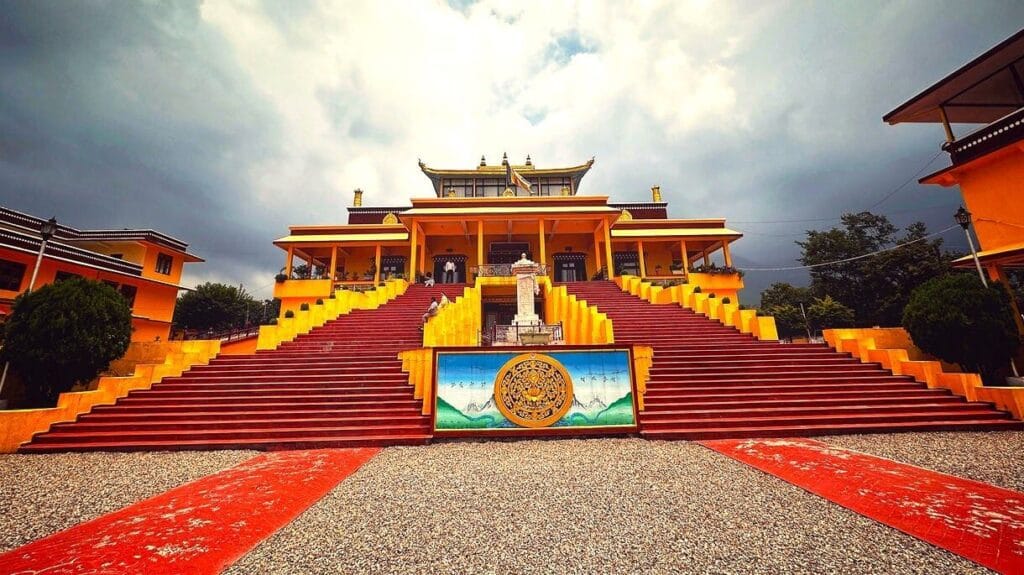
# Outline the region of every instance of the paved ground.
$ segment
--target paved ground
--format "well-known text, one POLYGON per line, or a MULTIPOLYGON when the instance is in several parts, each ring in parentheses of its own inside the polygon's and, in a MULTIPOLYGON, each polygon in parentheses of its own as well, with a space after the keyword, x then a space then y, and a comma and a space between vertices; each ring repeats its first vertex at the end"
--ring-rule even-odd
POLYGON ((754 573, 986 573, 981 567, 839 507, 795 487, 691 443, 612 439, 483 443, 446 443, 423 448, 391 448, 372 460, 318 504, 229 569, 229 573, 754 573))
MULTIPOLYGON (((607 439, 473 443, 440 443, 429 447, 388 448, 292 523, 241 559, 228 573, 707 573, 986 573, 983 568, 830 503, 793 486, 692 443, 607 439)), ((253 452, 200 452, 185 453, 0 456, 0 496, 5 503, 5 520, 0 522, 0 550, 5 550, 243 461, 253 452)), ((1016 489, 1024 489, 1024 463, 1020 457, 1024 433, 1004 432, 989 434, 910 434, 823 438, 826 442, 1016 489)))
POLYGON ((3 507, 0 523, 0 553, 155 495, 182 484, 232 466, 257 454, 245 451, 221 451, 217 452, 112 453, 38 455, 0 455, 0 501, 3 507))

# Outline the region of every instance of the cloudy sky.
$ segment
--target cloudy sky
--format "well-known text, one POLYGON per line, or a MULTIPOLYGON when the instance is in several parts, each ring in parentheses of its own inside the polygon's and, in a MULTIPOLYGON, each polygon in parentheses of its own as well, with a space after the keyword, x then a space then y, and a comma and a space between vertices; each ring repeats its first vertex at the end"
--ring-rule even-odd
MULTIPOLYGON (((572 165, 597 157, 580 193, 607 194, 620 201, 647 200, 653 183, 661 185, 673 217, 724 217, 747 235, 733 249, 740 267, 793 266, 803 229, 831 227, 842 212, 874 208, 903 226, 919 218, 935 229, 947 226, 960 198, 955 190, 911 184, 880 204, 887 195, 919 171, 939 169, 949 160, 935 156, 944 135, 936 125, 885 126, 881 115, 1014 32, 1024 20, 1024 4, 1018 1, 786 2, 522 2, 422 1, 317 2, 304 0, 208 1, 0 0, 0 204, 81 227, 151 227, 181 238, 208 261, 187 274, 187 285, 209 280, 242 283, 253 293, 268 297, 284 255, 270 243, 291 224, 344 222, 354 187, 366 189, 366 204, 397 204, 432 193, 416 159, 441 167, 473 167, 482 153, 495 162, 504 150, 517 163, 530 154, 538 166, 572 165)), ((802 281, 801 273, 750 272, 747 301, 772 280, 802 281)), ((950 246, 962 247, 962 235, 949 233, 950 246)))

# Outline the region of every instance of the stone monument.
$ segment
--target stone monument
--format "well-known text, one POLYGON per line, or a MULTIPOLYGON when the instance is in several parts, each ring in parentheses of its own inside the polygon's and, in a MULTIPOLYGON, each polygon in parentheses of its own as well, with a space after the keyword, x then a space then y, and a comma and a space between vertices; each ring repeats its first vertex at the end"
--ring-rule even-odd
POLYGON ((511 271, 517 280, 517 312, 512 322, 516 326, 539 325, 541 321, 534 308, 534 297, 540 292, 536 277, 540 269, 539 264, 528 259, 523 252, 521 259, 512 264, 511 271))

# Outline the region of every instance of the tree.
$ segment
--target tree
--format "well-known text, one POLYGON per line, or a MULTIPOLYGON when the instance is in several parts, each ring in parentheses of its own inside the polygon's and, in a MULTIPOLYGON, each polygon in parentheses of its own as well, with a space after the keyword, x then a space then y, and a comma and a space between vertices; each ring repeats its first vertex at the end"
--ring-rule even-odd
POLYGON ((774 317, 779 335, 787 338, 807 336, 807 326, 800 308, 801 305, 808 306, 813 299, 809 288, 794 286, 788 283, 778 282, 773 284, 761 293, 761 303, 760 308, 763 313, 774 317))
POLYGON ((11 316, 3 326, 4 346, 0 355, 25 381, 28 402, 35 407, 55 405, 60 393, 70 390, 76 383, 91 381, 114 360, 124 355, 131 340, 131 311, 125 299, 113 288, 101 282, 79 277, 47 285, 35 291, 18 296, 13 305, 11 316))
POLYGON ((808 319, 812 326, 815 332, 825 329, 847 327, 854 325, 854 314, 853 310, 834 299, 830 296, 826 295, 824 298, 815 300, 807 310, 808 319))
POLYGON ((842 215, 842 227, 824 231, 807 231, 807 241, 797 242, 804 251, 800 260, 805 266, 848 259, 872 253, 897 244, 908 244, 899 248, 852 261, 813 268, 811 272, 811 292, 818 298, 829 296, 853 310, 857 324, 890 326, 899 325, 902 318, 902 311, 912 290, 929 279, 949 273, 955 254, 942 251, 942 239, 926 240, 927 228, 923 223, 917 222, 908 227, 903 237, 897 237, 897 230, 885 216, 863 212, 842 215))
POLYGON ((799 308, 799 304, 810 305, 813 298, 809 288, 794 286, 788 283, 782 282, 775 282, 761 293, 761 307, 766 308, 784 305, 790 305, 799 308))
POLYGON ((947 362, 959 364, 965 371, 980 373, 985 383, 998 384, 999 373, 1004 369, 1020 344, 1020 340, 1009 303, 1009 297, 1001 286, 985 287, 975 275, 968 273, 948 275, 930 280, 914 290, 903 314, 903 325, 910 335, 915 345, 924 351, 947 362))
POLYGON ((250 324, 260 320, 259 311, 263 306, 240 288, 219 283, 205 283, 196 287, 193 291, 187 292, 179 296, 174 313, 174 324, 178 329, 197 330, 223 330, 244 326, 248 316, 250 324))

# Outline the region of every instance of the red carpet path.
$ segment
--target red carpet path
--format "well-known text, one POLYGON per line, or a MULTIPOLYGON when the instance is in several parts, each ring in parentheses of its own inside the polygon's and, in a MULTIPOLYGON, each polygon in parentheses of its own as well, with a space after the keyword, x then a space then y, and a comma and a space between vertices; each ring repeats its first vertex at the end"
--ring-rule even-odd
POLYGON ((0 573, 7 574, 208 574, 217 573, 279 529, 289 523, 367 461, 379 452, 377 448, 272 452, 257 456, 233 468, 214 474, 0 555, 0 573))
POLYGON ((805 439, 759 439, 741 440, 727 439, 700 442, 705 446, 784 480, 854 511, 1002 573, 1024 573, 1024 493, 939 473, 805 439))

